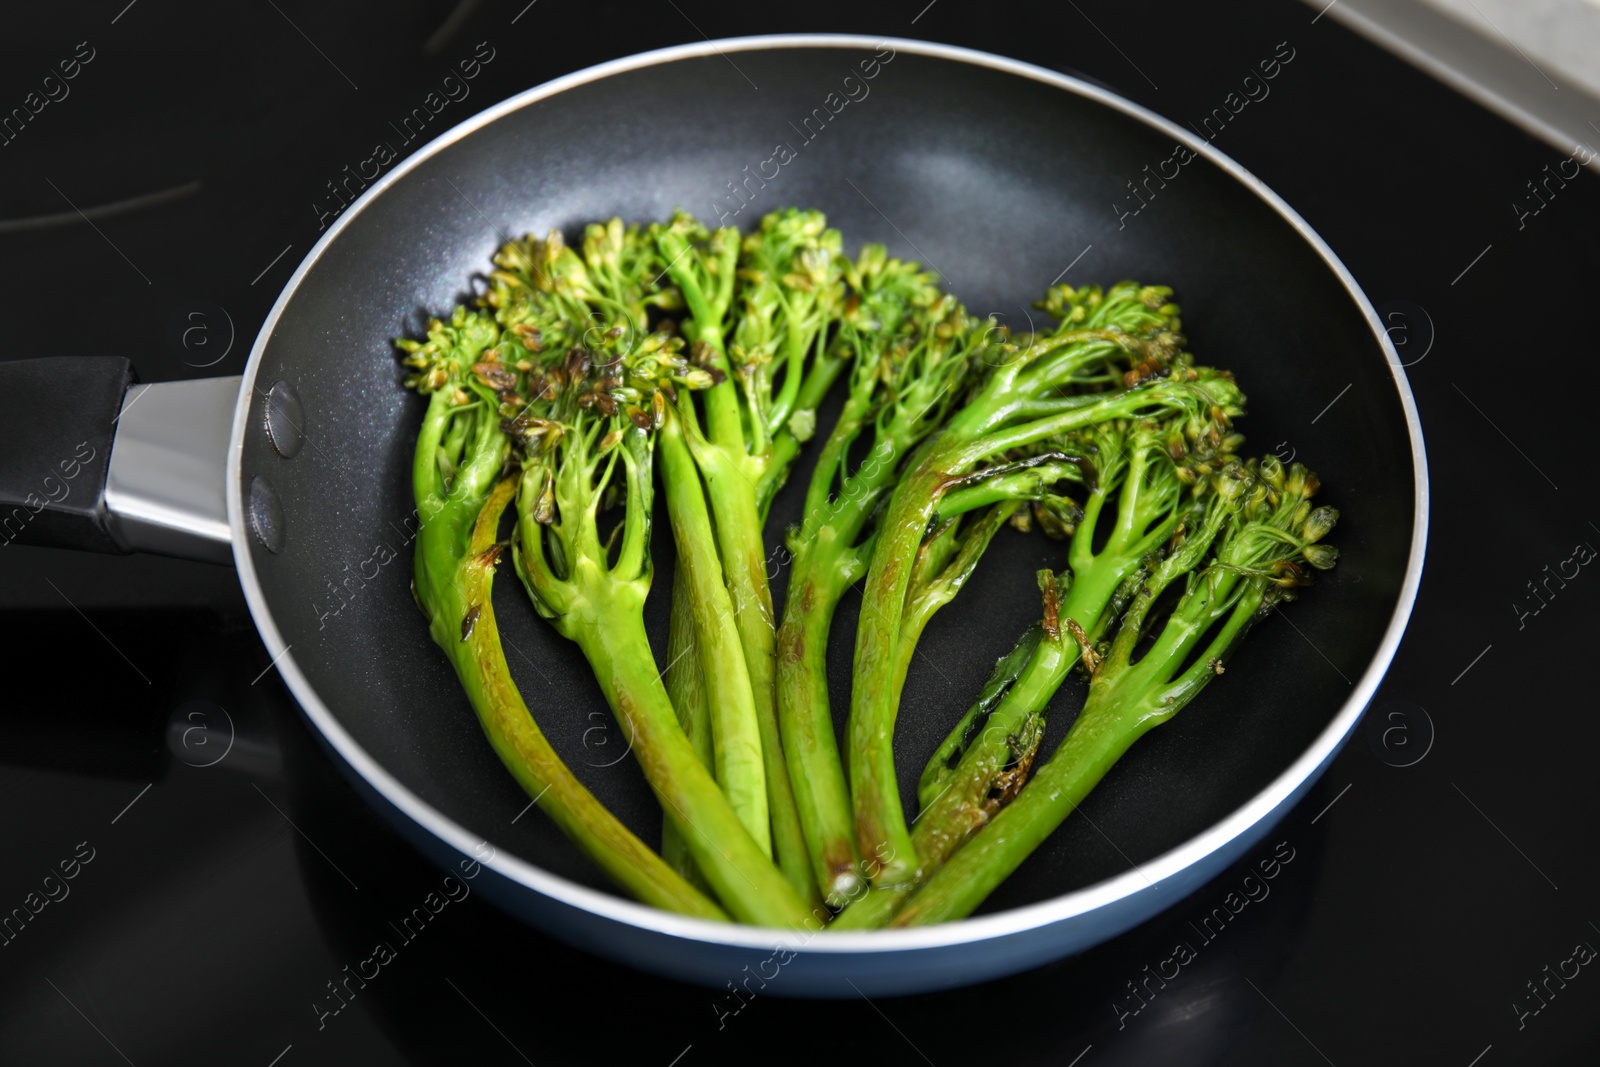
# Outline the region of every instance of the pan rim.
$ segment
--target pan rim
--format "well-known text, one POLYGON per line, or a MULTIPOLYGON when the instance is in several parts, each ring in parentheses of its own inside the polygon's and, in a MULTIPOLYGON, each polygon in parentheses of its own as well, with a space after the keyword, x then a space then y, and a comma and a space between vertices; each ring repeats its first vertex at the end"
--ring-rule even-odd
MULTIPOLYGON (((1356 725, 1393 660, 1411 614, 1421 581, 1429 520, 1428 470, 1420 418, 1403 365, 1372 304, 1335 253, 1293 208, 1239 163, 1164 117, 1095 84, 1030 63, 964 47, 890 36, 799 33, 705 40, 635 54, 579 70, 515 94, 445 131, 382 176, 337 218, 300 263, 263 322, 244 369, 232 427, 227 462, 227 505, 234 556, 245 598, 263 642, 303 713, 344 761, 398 811, 462 855, 469 856, 486 841, 438 811, 394 777, 356 741, 319 697, 279 633, 252 562, 242 500, 242 450, 255 402, 256 378, 275 327, 306 275, 349 222, 392 185, 451 144, 515 111, 593 81, 648 67, 727 53, 793 49, 872 49, 886 45, 898 52, 987 68, 1039 82, 1116 110, 1175 140, 1240 182, 1283 218, 1332 270, 1378 340, 1398 391, 1410 441, 1415 492, 1412 540, 1400 592, 1377 651, 1330 722, 1298 757, 1258 793, 1221 820, 1173 848, 1114 877, 1034 904, 923 928, 830 934, 818 942, 808 938, 800 951, 829 956, 942 949, 1017 935, 1083 917, 1163 885, 1225 847, 1275 812, 1333 759, 1356 725)), ((576 883, 500 849, 483 864, 504 877, 557 902, 649 933, 732 948, 765 951, 771 949, 772 928, 727 924, 677 915, 576 883)))

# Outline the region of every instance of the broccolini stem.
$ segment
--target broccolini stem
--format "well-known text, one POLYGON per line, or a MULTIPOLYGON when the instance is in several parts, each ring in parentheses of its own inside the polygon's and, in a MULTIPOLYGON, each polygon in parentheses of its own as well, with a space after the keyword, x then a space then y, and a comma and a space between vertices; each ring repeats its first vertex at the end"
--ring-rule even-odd
MULTIPOLYGON (((728 316, 735 296, 741 243, 737 230, 721 229, 708 236, 703 256, 692 246, 679 220, 657 233, 658 246, 691 314, 680 327, 694 344, 698 360, 720 379, 701 395, 706 415, 703 438, 692 420, 693 398, 682 398, 679 414, 687 424, 685 435, 701 473, 714 522, 716 546, 731 599, 762 745, 772 846, 779 865, 798 892, 811 896, 815 888, 781 742, 775 699, 775 621, 767 578, 761 518, 772 491, 763 492, 759 483, 771 469, 771 432, 763 399, 771 380, 758 370, 742 370, 737 376, 727 353, 728 316), (747 390, 748 405, 741 405, 740 388, 747 390)), ((801 387, 807 345, 804 333, 790 317, 782 346, 787 357, 784 388, 776 403, 780 414, 793 406, 801 387)), ((688 491, 686 482, 668 482, 668 497, 688 491)))
POLYGON ((814 427, 815 413, 846 366, 846 360, 825 350, 817 355, 796 396, 793 414, 783 420, 780 428, 772 437, 770 459, 757 484, 757 502, 764 522, 773 497, 787 480, 792 463, 798 455, 804 439, 808 440, 814 427), (795 430, 797 421, 805 430, 804 437, 795 430))
POLYGON ((1296 463, 1286 470, 1274 458, 1242 464, 1230 459, 1208 482, 1211 490, 1193 530, 1175 538, 1164 558, 1128 584, 1137 584, 1115 636, 1092 672, 1088 700, 1063 743, 1012 803, 994 816, 987 831, 976 835, 928 880, 893 921, 903 926, 957 919, 970 914, 1076 806, 1124 752, 1149 729, 1172 718, 1223 671, 1223 663, 1250 625, 1310 580, 1310 569, 1328 569, 1336 564, 1337 550, 1320 542, 1338 520, 1337 510, 1310 504, 1318 485, 1315 475, 1296 463), (1135 663, 1164 591, 1181 583, 1184 592, 1135 663), (1202 560, 1214 550, 1212 560, 1199 570, 1202 560))
POLYGON ((908 589, 897 645, 897 659, 893 699, 898 703, 922 634, 936 612, 951 601, 965 585, 993 538, 1016 510, 1019 501, 1012 499, 990 505, 963 528, 952 520, 948 532, 919 549, 917 572, 908 589))
MULTIPOLYGON (((919 785, 920 814, 912 834, 921 864, 916 881, 923 882, 1018 793, 1033 762, 1049 703, 1074 666, 1110 624, 1119 607, 1132 597, 1147 556, 1172 537, 1188 504, 1177 469, 1169 455, 1171 436, 1158 424, 1142 424, 1123 431, 1108 427, 1098 437, 1101 470, 1070 544, 1074 580, 1065 588, 1048 570, 1039 576, 1045 596, 1045 617, 1002 662, 974 706, 930 762, 919 785), (1015 660, 1031 638, 1032 649, 1024 666, 1015 660)), ((1178 551, 1184 561, 1197 562, 1217 535, 1227 510, 1212 507, 1178 551)), ((876 905, 873 915, 885 919, 884 905, 876 905)))
POLYGON ((954 773, 947 780, 941 791, 926 801, 912 831, 920 862, 918 882, 924 882, 973 836, 1018 796, 1027 780, 1043 734, 1046 707, 1081 654, 1071 635, 1060 626, 1043 633, 1028 661, 997 708, 968 747, 954 773))
MULTIPOLYGON (((666 667, 663 673, 664 681, 679 722, 702 764, 709 769, 715 768, 710 712, 700 660, 696 653, 695 622, 688 578, 680 573, 674 578, 666 667)), ((692 884, 706 892, 710 890, 673 821, 663 815, 661 854, 664 860, 692 884)))
POLYGON ((1172 686, 1146 689, 1147 678, 1128 677, 1128 684, 1091 686, 1090 698, 1061 745, 1014 801, 995 816, 984 833, 976 834, 943 865, 895 916, 892 925, 900 928, 965 918, 1059 826, 1118 760, 1148 730, 1171 717, 1212 676, 1222 656, 1234 643, 1262 605, 1260 596, 1242 598, 1226 611, 1227 620, 1204 656, 1172 686))
POLYGON ((911 652, 901 647, 904 612, 922 534, 936 517, 943 495, 968 483, 970 474, 987 459, 1075 431, 1120 419, 1169 413, 1215 413, 1221 423, 1242 397, 1229 378, 1212 372, 1206 377, 1187 369, 1116 392, 1064 398, 1060 412, 1016 424, 1006 422, 1018 399, 1009 391, 1019 375, 1015 366, 1002 366, 975 397, 926 445, 892 496, 866 579, 856 645, 850 726, 852 796, 857 818, 858 845, 863 854, 890 855, 875 885, 894 885, 912 881, 917 867, 914 846, 904 820, 895 779, 892 740, 898 701, 897 674, 911 652))
MULTIPOLYGON (((515 491, 515 481, 507 479, 488 494, 469 544, 460 540, 461 527, 443 513, 425 522, 418 536, 415 563, 418 594, 431 613, 431 632, 454 666, 492 747, 518 782, 575 844, 624 890, 642 902, 682 914, 725 922, 726 913, 669 867, 602 806, 562 762, 539 729, 512 680, 500 640, 491 596, 494 566, 501 549, 494 542, 499 521, 515 491)), ((443 394, 433 395, 424 440, 440 429, 436 408, 448 404, 443 394)), ((461 507, 471 502, 459 480, 451 497, 461 507)))
POLYGON ((791 576, 783 623, 778 632, 777 691, 783 746, 801 825, 817 883, 828 903, 838 905, 858 891, 861 876, 852 823, 850 800, 834 730, 827 689, 826 656, 833 613, 843 592, 861 574, 858 556, 835 550, 836 531, 826 527, 818 530, 805 555, 798 557, 791 576))
POLYGON ((998 661, 987 682, 972 705, 929 760, 919 781, 918 790, 919 803, 924 811, 949 788, 963 755, 985 727, 996 708, 1007 694, 1031 659, 1043 636, 1043 626, 1036 624, 1029 628, 1010 651, 998 661))
POLYGON ((839 419, 822 448, 806 498, 805 518, 789 540, 794 554, 783 618, 777 636, 776 698, 784 752, 817 885, 829 903, 837 905, 859 893, 861 871, 848 787, 838 746, 828 692, 826 658, 832 618, 845 591, 861 577, 871 544, 856 545, 876 503, 892 484, 896 457, 892 439, 887 439, 846 479, 840 468, 873 409, 871 392, 856 388, 846 400, 839 419), (836 494, 831 491, 842 479, 845 487, 836 494))
POLYGON ((771 855, 770 819, 762 749, 762 735, 733 606, 726 586, 699 474, 683 432, 681 421, 674 415, 659 428, 657 442, 670 521, 678 554, 679 579, 685 583, 694 623, 694 640, 711 715, 715 775, 754 841, 771 855))
POLYGON ((876 887, 844 910, 836 919, 833 926, 842 930, 877 929, 887 924, 923 883, 959 848, 1016 797, 1026 781, 1043 734, 1044 718, 1042 711, 1079 655, 1071 638, 1057 629, 1052 635, 1036 624, 998 664, 976 701, 930 763, 918 787, 921 810, 913 823, 912 840, 920 863, 913 879, 895 886, 876 887), (1035 709, 1020 715, 1002 716, 1003 708, 1035 709))
POLYGON ((706 437, 737 456, 743 456, 745 448, 737 391, 725 349, 725 318, 732 301, 740 243, 737 230, 730 228, 716 232, 714 257, 709 261, 716 271, 715 277, 701 279, 689 240, 669 227, 660 233, 657 238, 662 255, 668 262, 667 272, 682 293, 690 315, 682 325, 686 337, 701 345, 713 372, 723 379, 704 393, 707 416, 706 437))
POLYGON ((700 462, 715 520, 727 589, 732 602, 759 729, 771 822, 771 840, 777 863, 798 891, 809 898, 817 890, 783 750, 776 706, 776 637, 759 512, 753 486, 713 447, 700 462))
POLYGON ((581 610, 589 615, 589 624, 576 627, 576 638, 609 700, 618 721, 628 733, 645 776, 709 884, 732 915, 741 922, 784 928, 801 927, 809 916, 808 904, 795 892, 751 835, 684 735, 658 673, 643 624, 642 602, 631 585, 604 586, 595 584, 581 610))
POLYGON ((934 512, 939 488, 946 476, 939 469, 944 449, 933 447, 918 466, 905 476, 895 491, 879 533, 863 593, 863 602, 857 629, 851 711, 848 727, 850 759, 848 767, 859 851, 877 858, 880 865, 873 885, 893 886, 910 880, 918 865, 897 789, 892 742, 902 658, 900 627, 917 551, 934 512))

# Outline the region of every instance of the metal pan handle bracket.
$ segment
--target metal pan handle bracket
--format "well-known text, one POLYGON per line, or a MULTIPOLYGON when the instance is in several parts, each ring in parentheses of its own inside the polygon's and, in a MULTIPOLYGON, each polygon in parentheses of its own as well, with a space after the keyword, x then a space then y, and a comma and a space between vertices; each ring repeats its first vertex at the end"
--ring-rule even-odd
POLYGON ((233 561, 224 487, 233 412, 241 382, 238 376, 130 386, 133 374, 129 361, 120 357, 48 357, 0 363, 0 546, 18 543, 117 553, 143 551, 225 564, 233 561))
POLYGON ((120 411, 105 488, 105 502, 112 532, 125 549, 232 565, 233 558, 226 502, 226 462, 235 405, 241 385, 240 376, 231 376, 129 386, 120 411))

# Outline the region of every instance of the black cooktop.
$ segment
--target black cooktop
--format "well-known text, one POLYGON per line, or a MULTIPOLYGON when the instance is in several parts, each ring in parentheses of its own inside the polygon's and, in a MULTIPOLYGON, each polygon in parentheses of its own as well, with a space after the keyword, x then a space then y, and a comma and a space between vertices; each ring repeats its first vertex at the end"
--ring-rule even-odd
POLYGON ((547 0, 318 4, 273 0, 230 7, 172 0, 111 0, 36 11, 6 34, 0 117, 0 260, 10 301, 0 356, 126 354, 146 381, 239 372, 270 303, 338 206, 337 186, 384 142, 400 154, 514 92, 599 61, 703 37, 819 30, 919 37, 983 49, 1086 76, 1202 133, 1276 189, 1328 240, 1387 319, 1414 388, 1429 448, 1433 501, 1427 569, 1409 633, 1366 721, 1303 805, 1242 863, 1156 919, 1082 956, 978 988, 914 998, 809 1002, 731 995, 649 977, 560 945, 470 897, 455 903, 365 985, 344 980, 439 875, 366 807, 318 749, 257 639, 231 569, 149 557, 92 557, 11 545, 0 549, 0 629, 6 674, 0 728, 0 916, 25 907, 31 919, 0 926, 0 1064, 612 1063, 658 1065, 880 1061, 939 1064, 1473 1064, 1594 1062, 1600 1031, 1600 979, 1586 970, 1600 943, 1600 875, 1592 769, 1600 728, 1587 684, 1600 580, 1588 574, 1600 531, 1586 399, 1600 382, 1588 312, 1599 276, 1600 184, 1589 174, 1550 186, 1533 214, 1528 189, 1565 158, 1296 2, 1029 5, 916 0, 868 13, 855 4, 812 4, 783 13, 689 0, 639 6, 547 0), (444 77, 476 58, 477 75, 440 95, 444 77), (1242 897, 1243 877, 1267 863, 1276 876, 1242 897), (1285 63, 1271 83, 1244 80, 1274 56, 1285 63), (426 130, 403 123, 433 93, 426 130))

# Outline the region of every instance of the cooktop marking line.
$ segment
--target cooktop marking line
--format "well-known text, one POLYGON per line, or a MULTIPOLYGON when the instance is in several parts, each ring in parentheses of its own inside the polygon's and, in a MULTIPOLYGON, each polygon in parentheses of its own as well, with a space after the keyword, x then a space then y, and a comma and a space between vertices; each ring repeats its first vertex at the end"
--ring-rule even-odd
POLYGON ((676 1067, 676 1065, 691 1048, 692 1050, 692 1043, 684 1049, 667 1067, 676 1067))
POLYGON ((911 21, 911 25, 915 25, 917 21, 931 9, 937 2, 937 0, 931 0, 911 21))
POLYGON ((351 85, 353 90, 359 91, 359 87, 314 43, 282 10, 273 0, 266 0, 284 19, 334 69, 351 85))
POLYGON ((1318 815, 1310 821, 1313 826, 1332 806, 1338 802, 1353 785, 1353 781, 1345 786, 1334 799, 1319 812, 1318 815))
POLYGON ((1311 20, 1311 24, 1313 25, 1334 6, 1335 6, 1338 0, 1333 0, 1325 7, 1311 20))
POLYGON ((274 1067, 292 1047, 291 1043, 275 1057, 266 1067, 274 1067))
POLYGON ((1451 685, 1453 686, 1460 681, 1463 676, 1492 648, 1492 642, 1470 662, 1456 678, 1452 681, 1451 685))
POLYGON ((1245 981, 1291 1026, 1321 1057, 1333 1067, 1333 1063, 1288 1017, 1251 980, 1245 977, 1245 981))
POLYGON ((1069 0, 1072 7, 1117 51, 1155 90, 1159 91, 1159 86, 1140 68, 1128 56, 1102 29, 1089 18, 1077 4, 1069 0))
POLYGON ((259 786, 252 782, 253 786, 294 830, 298 833, 348 882, 359 892, 359 887, 314 843, 276 804, 259 786))
POLYGON ((57 987, 47 976, 46 980, 59 995, 82 1016, 111 1047, 132 1067, 133 1063, 100 1029, 88 1016, 57 987))
POLYGON ((1068 1067, 1074 1067, 1093 1046, 1091 1044, 1084 1049, 1073 1061, 1066 1066, 1068 1067))
POLYGON ((906 1040, 909 1045, 932 1067, 934 1067, 933 1063, 897 1025, 863 993, 859 989, 852 980, 847 977, 845 979, 879 1015, 906 1040))
POLYGON ((1527 454, 1498 427, 1476 403, 1472 401, 1456 383, 1450 383, 1484 419, 1539 473, 1556 490, 1560 489, 1527 455, 1527 454))
POLYGON ((119 247, 115 245, 93 221, 52 181, 46 177, 45 179, 52 187, 73 209, 86 222, 138 273, 146 281, 147 285, 154 284, 119 247))
POLYGON ((146 785, 133 800, 128 803, 111 822, 112 826, 153 786, 153 782, 146 785))
POLYGON ((455 985, 449 978, 445 977, 446 982, 496 1031, 509 1046, 513 1048, 523 1060, 533 1067, 532 1062, 500 1029, 492 1020, 455 985))
POLYGON ((1490 1043, 1467 1067, 1474 1067, 1493 1046, 1490 1043))
POLYGON ((512 19, 510 24, 514 25, 538 0, 532 0, 512 19))
POLYGON ((102 219, 149 208, 185 198, 201 191, 203 184, 202 180, 196 179, 189 182, 152 193, 142 194, 109 203, 93 206, 88 209, 0 220, 0 233, 19 232, 74 224, 83 219, 102 219))
POLYGON ((101 637, 145 680, 147 685, 152 684, 149 679, 96 625, 74 604, 66 596, 49 578, 45 577, 47 582, 101 637))
POLYGON ((1558 890, 1558 887, 1503 831, 1461 790, 1459 786, 1452 782, 1453 788, 1494 828, 1545 880, 1551 884, 1553 889, 1558 890))
POLYGON ((111 24, 113 25, 136 4, 139 0, 132 0, 111 20, 111 24))
POLYGON ((1465 275, 1492 247, 1492 243, 1476 256, 1473 260, 1449 285, 1453 286, 1465 275))
POLYGON ((249 285, 254 286, 266 273, 272 269, 293 246, 291 243, 284 248, 252 281, 249 285))

